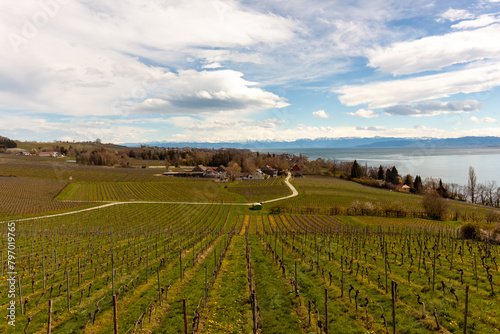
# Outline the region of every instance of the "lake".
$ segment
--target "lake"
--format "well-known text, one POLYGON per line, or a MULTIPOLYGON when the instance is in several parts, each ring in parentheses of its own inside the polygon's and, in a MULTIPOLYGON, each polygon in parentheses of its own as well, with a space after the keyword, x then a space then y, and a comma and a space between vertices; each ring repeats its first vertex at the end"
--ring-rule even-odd
POLYGON ((456 183, 463 186, 467 184, 469 166, 474 167, 477 176, 478 182, 495 181, 500 185, 500 148, 439 148, 417 147, 410 147, 406 148, 340 148, 330 149, 326 148, 272 149, 253 149, 261 153, 274 153, 278 154, 285 153, 297 155, 302 154, 312 161, 318 158, 327 159, 334 159, 338 161, 352 161, 357 160, 359 164, 375 167, 381 166, 388 167, 396 166, 400 175, 420 175, 423 180, 427 177, 441 178, 444 183, 456 183))

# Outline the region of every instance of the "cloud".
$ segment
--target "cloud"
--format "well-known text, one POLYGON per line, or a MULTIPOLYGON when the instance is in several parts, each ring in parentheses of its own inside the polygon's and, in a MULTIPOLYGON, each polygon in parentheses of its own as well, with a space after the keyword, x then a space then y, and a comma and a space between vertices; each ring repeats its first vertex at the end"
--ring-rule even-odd
POLYGON ((347 113, 349 115, 365 118, 375 118, 380 116, 371 110, 361 109, 357 110, 359 111, 347 113))
POLYGON ((482 103, 474 100, 464 101, 456 101, 444 102, 436 100, 429 101, 425 101, 412 105, 398 105, 389 107, 383 110, 387 115, 396 116, 433 116, 443 114, 455 114, 464 113, 479 112, 482 105, 482 103))
POLYGON ((369 108, 382 108, 396 105, 413 103, 418 101, 448 97, 454 94, 463 93, 467 94, 487 91, 500 84, 500 62, 491 61, 472 65, 462 70, 455 71, 405 79, 377 82, 361 85, 347 85, 333 91, 340 94, 339 99, 342 103, 348 106, 354 106, 362 104, 367 104, 369 108))
POLYGON ((443 22, 448 21, 454 22, 459 20, 470 19, 474 17, 474 15, 466 10, 449 8, 446 12, 442 13, 438 19, 435 21, 439 22, 443 22))
POLYGON ((441 129, 433 127, 420 126, 416 127, 411 126, 407 127, 387 128, 376 126, 359 127, 351 126, 338 127, 326 126, 319 126, 319 127, 303 125, 291 128, 284 127, 278 129, 255 126, 240 126, 236 127, 228 126, 224 128, 219 128, 215 134, 209 127, 202 129, 198 128, 188 129, 180 134, 178 134, 164 138, 168 141, 207 141, 211 142, 228 141, 266 140, 275 141, 290 141, 301 138, 307 139, 330 138, 352 137, 354 133, 358 137, 371 137, 378 136, 404 138, 412 137, 419 138, 425 137, 442 138, 456 138, 468 136, 498 136, 500 129, 499 127, 490 127, 479 129, 464 130, 456 129, 441 129))
MULTIPOLYGON (((166 103, 196 105, 195 100, 210 100, 215 108, 219 101, 223 108, 231 108, 235 105, 257 107, 280 106, 279 97, 272 96, 249 82, 239 83, 235 89, 220 91, 230 95, 226 98, 219 96, 210 85, 206 85, 206 92, 212 95, 210 99, 197 96, 201 91, 189 91, 189 87, 179 88, 174 81, 183 79, 183 70, 197 66, 215 69, 224 65, 219 61, 206 61, 198 56, 209 50, 223 50, 228 58, 237 61, 245 56, 245 50, 274 45, 292 40, 296 33, 294 21, 276 14, 263 13, 234 1, 223 1, 188 0, 180 2, 150 1, 146 4, 131 0, 124 0, 117 5, 113 0, 70 1, 54 0, 56 7, 48 14, 44 6, 47 1, 26 0, 23 5, 15 6, 5 2, 0 2, 0 31, 5 32, 0 40, 1 59, 0 64, 0 109, 17 110, 65 115, 121 115, 134 109, 135 104, 144 102, 145 109, 152 110, 162 109, 166 103), (183 93, 178 96, 169 95, 170 100, 161 101, 157 95, 164 95, 173 90, 183 93), (48 17, 47 23, 35 25, 34 18, 48 17), (29 35, 27 26, 33 28, 29 35)), ((251 61, 260 57, 246 57, 243 61, 251 61)))
POLYGON ((381 127, 373 126, 364 127, 360 126, 357 126, 356 129, 358 131, 386 131, 386 129, 381 127))
POLYGON ((137 141, 141 141, 145 138, 151 135, 157 135, 155 130, 144 128, 135 124, 125 124, 119 121, 109 119, 105 120, 72 119, 70 120, 52 120, 39 116, 28 116, 25 114, 11 114, 0 112, 0 118, 3 120, 0 123, 0 132, 10 138, 22 138, 26 140, 42 141, 45 140, 61 140, 92 141, 97 138, 101 138, 103 142, 109 142, 120 143, 137 141))
POLYGON ((321 118, 329 118, 329 115, 323 110, 317 110, 319 111, 312 112, 312 114, 314 117, 321 118))
POLYGON ((282 108, 289 105, 283 98, 257 87, 256 83, 244 80, 242 73, 233 70, 203 71, 188 70, 179 72, 167 85, 169 91, 163 94, 157 94, 154 99, 147 99, 140 103, 133 106, 131 110, 138 112, 149 112, 169 114, 181 113, 194 114, 210 111, 239 110, 282 108))
POLYGON ((206 64, 202 66, 205 69, 213 69, 220 68, 223 66, 218 62, 214 62, 212 63, 206 64))
MULTIPOLYGON (((492 43, 492 41, 500 39, 500 24, 493 24, 486 27, 473 30, 459 31, 437 36, 426 37, 416 40, 395 43, 388 47, 384 48, 380 47, 368 51, 369 66, 394 75, 400 75, 418 73, 425 71, 440 70, 450 65, 470 62, 485 59, 499 59, 500 47, 500 43, 492 43)), ((465 28, 466 24, 464 21, 463 25, 465 28)), ((471 21, 467 24, 472 25, 471 21)))
POLYGON ((454 25, 452 25, 452 28, 457 29, 466 29, 483 27, 489 25, 493 23, 499 22, 499 18, 496 16, 489 14, 484 14, 473 20, 470 20, 462 21, 454 25))
POLYGON ((497 123, 497 120, 490 117, 487 117, 480 119, 474 116, 471 117, 467 119, 467 120, 471 121, 475 123, 497 123))

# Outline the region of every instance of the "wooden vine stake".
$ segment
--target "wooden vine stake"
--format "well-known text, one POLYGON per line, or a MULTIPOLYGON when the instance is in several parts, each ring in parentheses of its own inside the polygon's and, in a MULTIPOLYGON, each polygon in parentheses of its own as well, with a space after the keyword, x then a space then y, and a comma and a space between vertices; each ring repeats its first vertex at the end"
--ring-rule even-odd
POLYGON ((391 281, 391 285, 392 289, 391 288, 392 296, 392 314, 393 330, 393 334, 397 333, 396 332, 396 322, 395 305, 395 282, 393 281, 391 281))
POLYGON ((21 310, 21 314, 24 315, 24 310, 22 300, 22 294, 21 283, 21 279, 19 275, 18 276, 18 283, 19 291, 19 295, 21 310))
POLYGON ((47 334, 51 334, 52 312, 52 300, 49 300, 48 315, 48 321, 47 334))
POLYGON ((344 293, 344 272, 343 265, 344 259, 342 255, 341 257, 341 296, 343 299, 344 293))
POLYGON ((118 328, 117 311, 117 302, 116 295, 113 295, 113 311, 114 329, 114 334, 118 334, 118 328))
POLYGON ((183 298, 183 305, 184 321, 184 330, 185 334, 188 334, 188 329, 187 312, 186 300, 187 299, 183 298))
POLYGON ((66 273, 67 289, 67 304, 68 312, 70 312, 70 297, 71 299, 70 293, 69 276, 69 274, 67 270, 66 273))
POLYGON ((328 326, 328 291, 325 287, 325 334, 327 334, 329 333, 328 326))
POLYGON ((252 292, 251 297, 252 308, 253 326, 253 334, 256 334, 257 332, 257 312, 256 303, 255 292, 252 292))
POLYGON ((465 304, 464 321, 464 326, 463 333, 466 334, 467 332, 467 321, 468 313, 469 295, 469 285, 466 285, 466 289, 465 294, 466 292, 465 300, 465 304))

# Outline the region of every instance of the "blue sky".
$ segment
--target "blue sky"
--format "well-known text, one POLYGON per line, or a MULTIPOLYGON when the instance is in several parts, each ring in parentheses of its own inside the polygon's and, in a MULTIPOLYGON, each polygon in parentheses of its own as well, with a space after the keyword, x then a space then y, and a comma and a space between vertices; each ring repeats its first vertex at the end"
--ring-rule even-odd
POLYGON ((290 0, 286 1, 158 0, 28 0, 14 3, 3 1, 0 5, 0 135, 21 140, 92 140, 99 138, 104 142, 191 141, 291 140, 303 138, 372 137, 425 137, 500 136, 500 0, 460 1, 382 1, 290 0))

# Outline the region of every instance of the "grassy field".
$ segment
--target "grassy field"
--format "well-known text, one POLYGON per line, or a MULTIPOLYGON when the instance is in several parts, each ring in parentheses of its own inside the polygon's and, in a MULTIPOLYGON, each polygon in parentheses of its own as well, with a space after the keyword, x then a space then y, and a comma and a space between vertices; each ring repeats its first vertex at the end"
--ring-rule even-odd
MULTIPOLYGON (((421 204, 423 196, 370 187, 346 180, 327 176, 305 176, 307 177, 293 179, 293 184, 298 188, 300 195, 280 202, 276 204, 285 207, 298 209, 302 208, 309 209, 311 213, 316 212, 328 213, 330 208, 335 207, 343 209, 347 212, 353 211, 354 215, 360 212, 351 209, 354 207, 366 206, 383 211, 387 209, 395 211, 401 210, 418 215, 424 213, 424 209, 421 204)), ((484 217, 487 211, 492 209, 491 208, 452 201, 449 201, 449 217, 451 218, 455 216, 458 211, 461 215, 465 215, 477 218, 484 217)))

